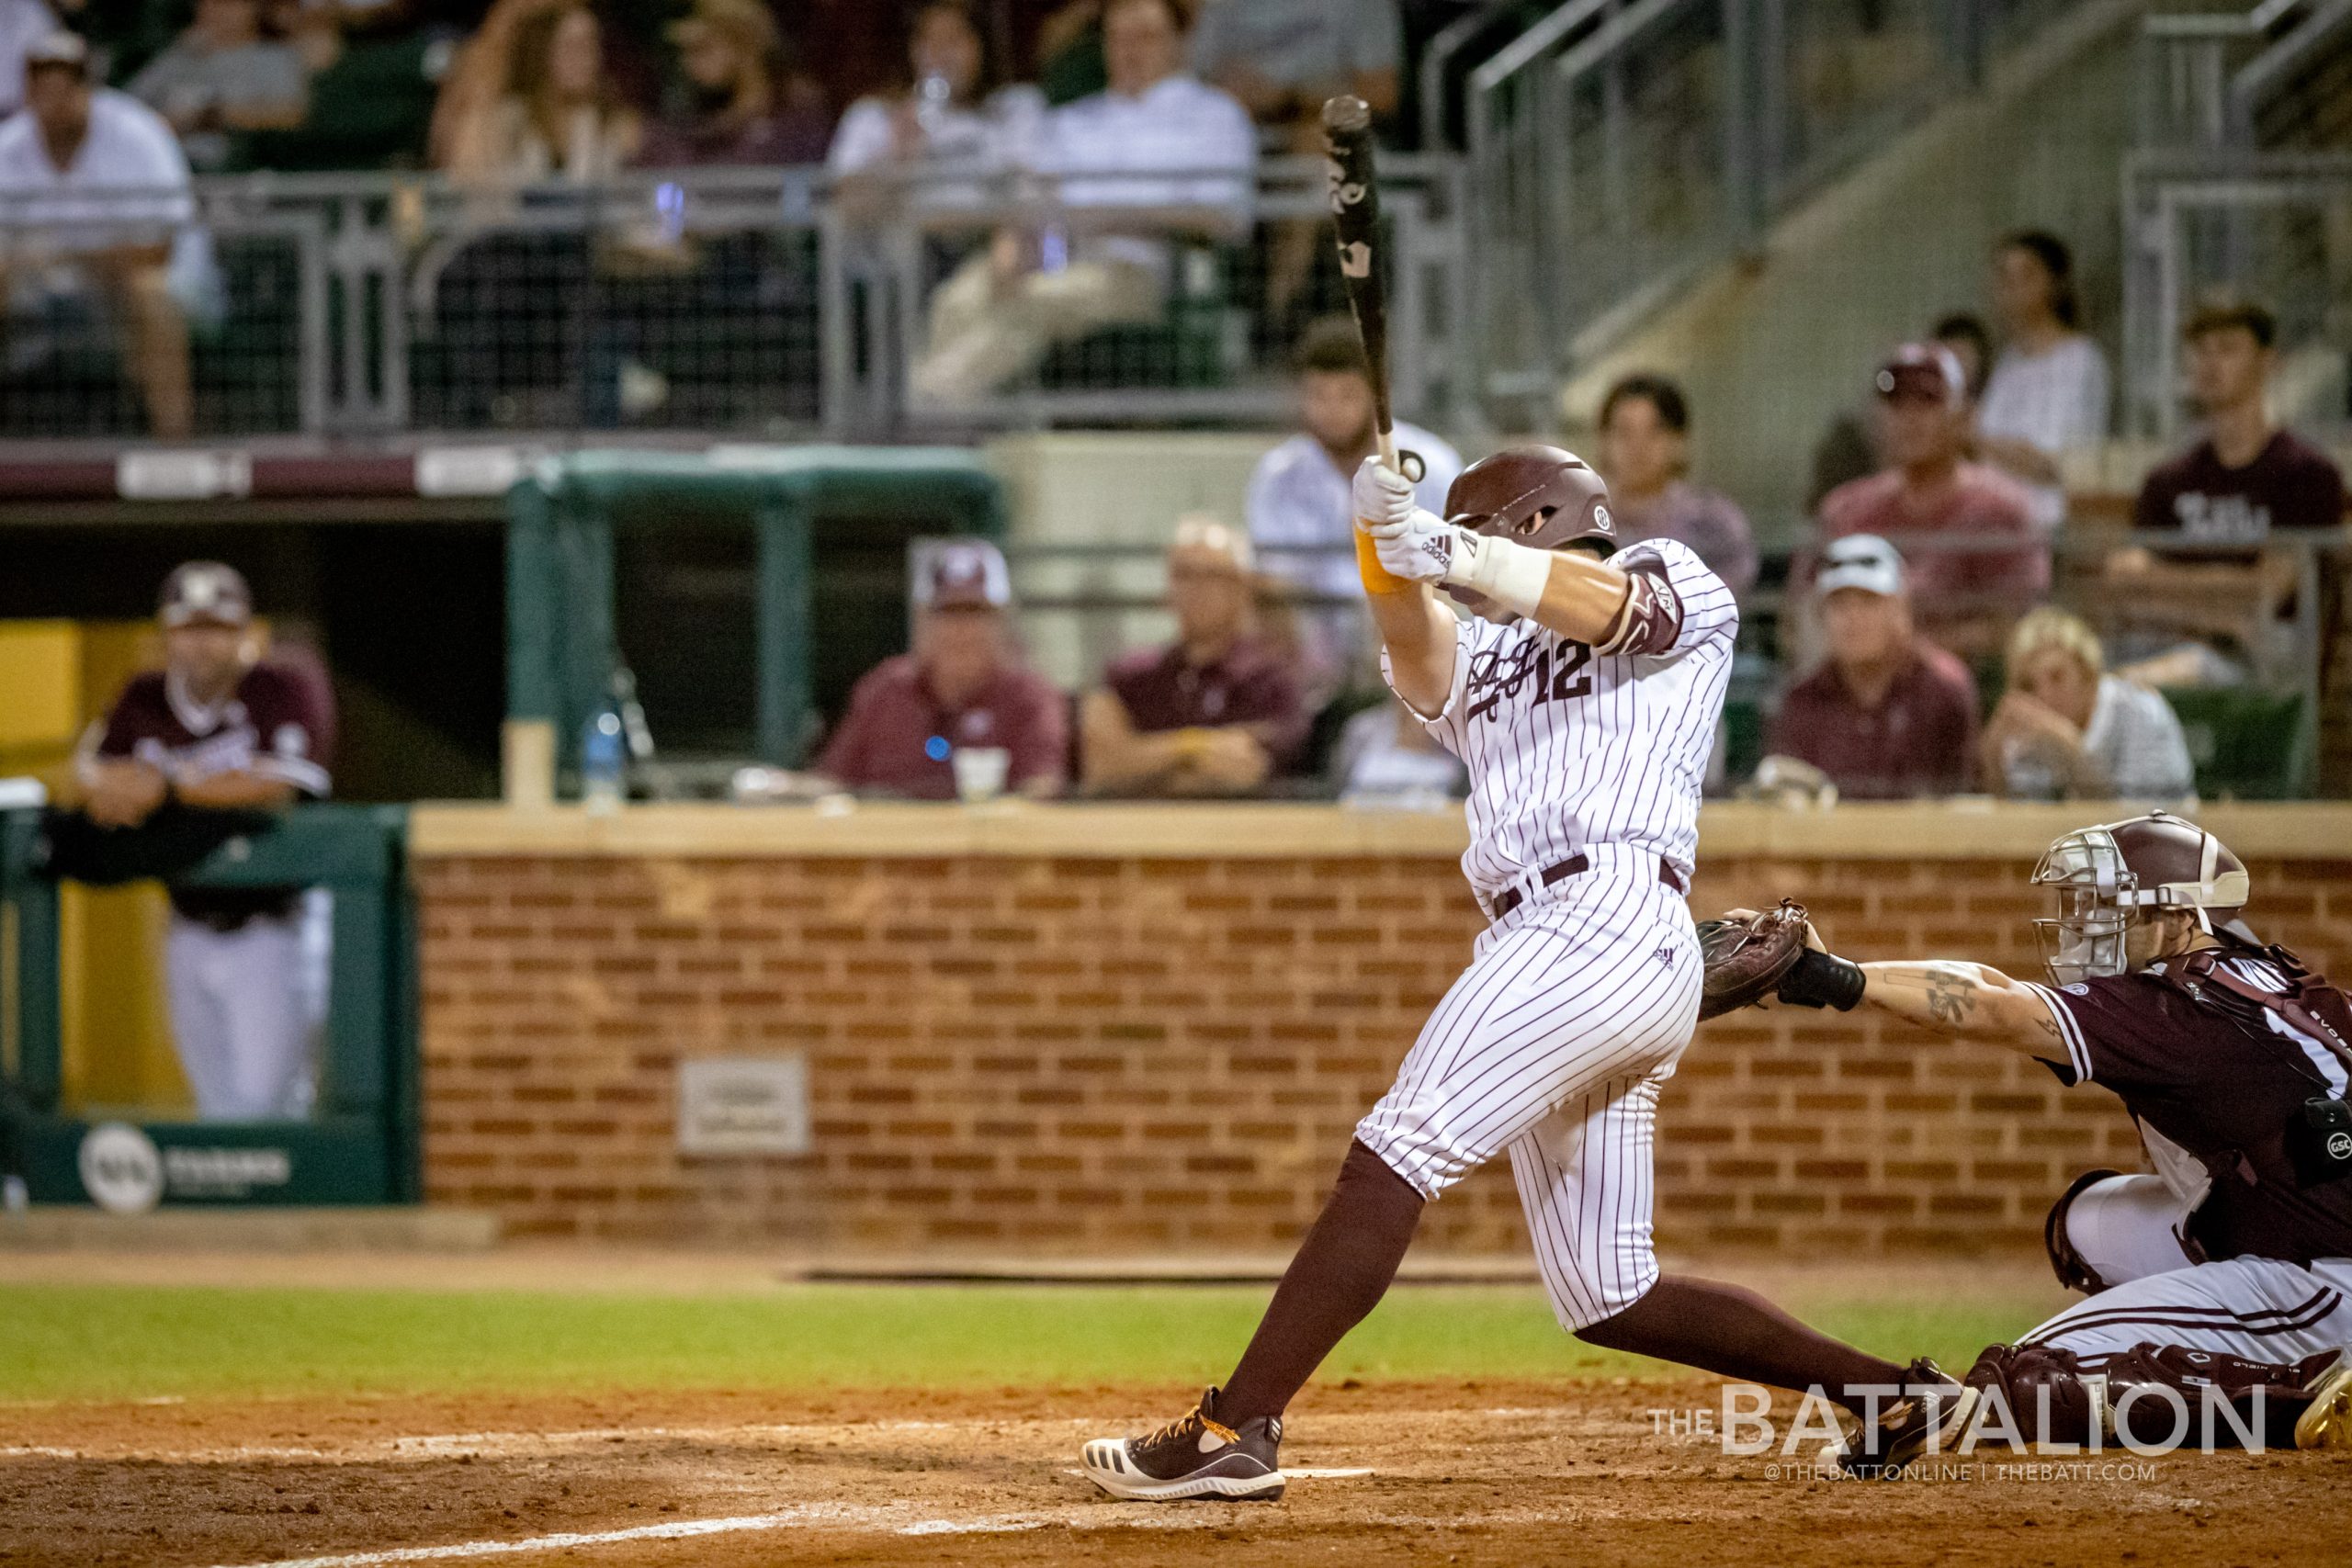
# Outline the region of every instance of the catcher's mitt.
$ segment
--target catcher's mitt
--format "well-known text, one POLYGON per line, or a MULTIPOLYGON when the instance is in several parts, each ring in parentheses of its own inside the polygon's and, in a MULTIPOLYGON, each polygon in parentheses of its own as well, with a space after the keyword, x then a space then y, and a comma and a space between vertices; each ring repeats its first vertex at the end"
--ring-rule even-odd
POLYGON ((1804 906, 1784 898, 1777 908, 1745 918, 1711 919, 1697 925, 1704 975, 1700 1019, 1703 1021, 1752 1004, 1771 994, 1804 953, 1808 915, 1804 906))

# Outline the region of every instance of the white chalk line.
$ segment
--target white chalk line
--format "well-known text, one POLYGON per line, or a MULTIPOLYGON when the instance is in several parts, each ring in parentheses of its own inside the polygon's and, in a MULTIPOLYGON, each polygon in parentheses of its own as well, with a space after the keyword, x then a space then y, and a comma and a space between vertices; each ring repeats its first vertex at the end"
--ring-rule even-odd
MULTIPOLYGON (((854 1435, 923 1432, 979 1432, 1015 1424, 1001 1422, 888 1421, 865 1423, 742 1424, 711 1427, 619 1427, 550 1432, 521 1431, 456 1433, 361 1439, 339 1448, 274 1445, 231 1445, 194 1450, 82 1449, 51 1445, 0 1446, 0 1459, 32 1458, 171 1463, 216 1463, 259 1460, 361 1463, 390 1460, 425 1460, 463 1456, 517 1457, 540 1450, 643 1440, 714 1442, 797 1438, 815 1434, 854 1435)), ((1044 1424, 1080 1427, 1109 1425, 1075 1418, 1044 1424)))
MULTIPOLYGON (((455 1561, 653 1541, 794 1529, 833 1529, 908 1537, 1027 1533, 1051 1529, 1177 1531, 1223 1528, 1250 1504, 1126 1506, 1100 1504, 963 1518, 909 1518, 912 1506, 807 1505, 764 1514, 684 1521, 603 1531, 565 1532, 508 1540, 481 1540, 425 1547, 386 1549, 227 1565, 220 1568, 388 1568, 405 1563, 455 1561)), ((1410 1513, 1383 1514, 1353 1521, 1359 1525, 1398 1528, 1485 1528, 1558 1525, 1597 1516, 1594 1510, 1550 1510, 1521 1507, 1441 1517, 1410 1513)))

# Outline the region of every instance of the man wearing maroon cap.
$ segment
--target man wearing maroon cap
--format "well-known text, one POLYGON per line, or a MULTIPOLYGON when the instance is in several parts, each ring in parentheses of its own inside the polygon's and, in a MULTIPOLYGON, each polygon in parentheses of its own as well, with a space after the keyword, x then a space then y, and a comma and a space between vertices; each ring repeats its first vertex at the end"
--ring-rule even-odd
POLYGON ((1837 488, 1821 502, 1820 525, 1825 540, 1862 533, 1891 538, 1907 556, 1911 589, 1924 629, 1943 646, 1964 656, 1997 652, 2011 623, 2047 595, 2051 558, 2030 520, 2031 497, 2016 482, 1983 465, 1962 460, 1969 436, 1966 383, 1956 356, 1941 345, 1905 344, 1876 374, 1879 422, 1888 468, 1837 488))
POLYGON ((1082 714, 1083 777, 1091 792, 1120 795, 1235 795, 1257 792, 1274 774, 1291 765, 1303 747, 1309 720, 1295 671, 1255 630, 1251 547, 1247 537, 1213 520, 1194 518, 1182 523, 1168 559, 1170 601, 1178 623, 1178 639, 1163 649, 1144 649, 1114 660, 1105 674, 1104 688, 1088 695, 1082 714))
POLYGON ((1023 663, 1010 644, 1005 612, 1012 599, 1002 554, 983 540, 954 540, 938 547, 920 570, 914 651, 886 660, 861 679, 815 770, 852 791, 932 800, 953 799, 957 794, 953 759, 957 750, 1001 750, 1006 754, 1005 788, 1040 798, 1058 793, 1065 779, 1068 746, 1064 699, 1051 684, 1023 663))
MULTIPOLYGON (((270 809, 331 793, 327 760, 334 725, 323 689, 286 665, 259 660, 250 590, 237 570, 217 562, 190 562, 169 576, 158 602, 166 667, 135 676, 85 742, 78 762, 88 817, 104 828, 136 828, 169 803, 196 810, 270 809)), ((249 1121, 304 1114, 311 1098, 310 1010, 305 1005, 305 919, 317 920, 299 887, 220 889, 173 886, 165 964, 175 1046, 202 1120, 249 1121)))

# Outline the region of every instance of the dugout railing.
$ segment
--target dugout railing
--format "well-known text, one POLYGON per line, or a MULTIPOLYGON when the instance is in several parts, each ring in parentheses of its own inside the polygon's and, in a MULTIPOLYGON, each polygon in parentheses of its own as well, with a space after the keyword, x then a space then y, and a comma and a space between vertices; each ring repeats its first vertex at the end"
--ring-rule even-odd
POLYGON ((418 1201, 422 1198, 414 911, 405 863, 406 808, 322 805, 299 807, 258 830, 229 838, 175 881, 213 888, 297 886, 324 890, 333 911, 313 1113, 300 1120, 235 1122, 189 1121, 146 1106, 77 1103, 68 1091, 61 886, 52 871, 47 823, 39 810, 0 812, 0 1173, 20 1175, 34 1203, 104 1202, 129 1211, 162 1204, 353 1205, 418 1201))

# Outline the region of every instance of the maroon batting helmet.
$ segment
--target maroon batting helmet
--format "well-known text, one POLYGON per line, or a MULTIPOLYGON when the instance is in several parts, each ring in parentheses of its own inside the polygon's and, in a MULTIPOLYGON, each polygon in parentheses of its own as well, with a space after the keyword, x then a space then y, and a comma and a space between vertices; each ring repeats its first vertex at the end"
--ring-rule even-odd
POLYGON ((1555 549, 1580 542, 1593 542, 1605 556, 1617 547, 1614 523, 1607 505, 1607 484, 1588 464, 1569 452, 1543 445, 1510 447, 1468 467, 1456 478, 1447 496, 1448 522, 1474 532, 1505 537, 1530 547, 1555 549))
POLYGON ((2244 863, 2214 836, 2184 818, 2162 811, 2065 835, 2052 844, 2035 871, 2034 885, 2056 889, 2060 901, 2058 918, 2036 922, 2050 973, 2062 984, 2129 972, 2124 944, 2128 929, 2149 910, 2194 910, 2207 931, 2233 919, 2250 898, 2250 879, 2244 863))

